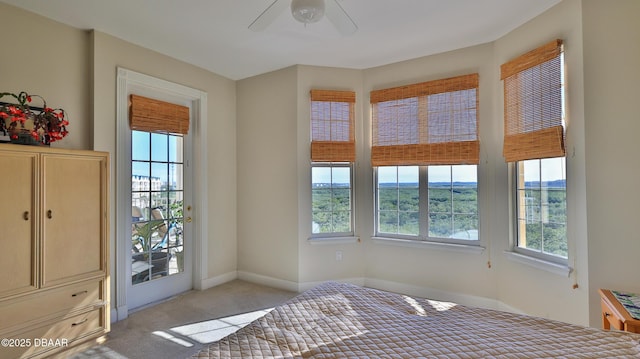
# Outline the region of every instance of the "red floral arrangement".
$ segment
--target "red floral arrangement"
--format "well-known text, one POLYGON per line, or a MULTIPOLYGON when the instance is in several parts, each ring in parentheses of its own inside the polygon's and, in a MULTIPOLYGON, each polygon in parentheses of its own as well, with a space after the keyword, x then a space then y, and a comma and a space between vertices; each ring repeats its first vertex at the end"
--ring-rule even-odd
POLYGON ((13 103, 0 102, 0 131, 5 135, 9 135, 12 140, 18 139, 21 134, 30 136, 36 141, 46 145, 64 138, 68 133, 66 128, 69 124, 64 110, 59 108, 55 109, 48 107, 45 100, 41 96, 35 95, 30 95, 23 91, 18 94, 8 93, 0 93, 0 99, 6 96, 13 98, 13 103), (42 108, 32 107, 29 105, 34 97, 41 100, 43 104, 42 108), (29 120, 33 121, 33 128, 27 128, 25 124, 29 120))

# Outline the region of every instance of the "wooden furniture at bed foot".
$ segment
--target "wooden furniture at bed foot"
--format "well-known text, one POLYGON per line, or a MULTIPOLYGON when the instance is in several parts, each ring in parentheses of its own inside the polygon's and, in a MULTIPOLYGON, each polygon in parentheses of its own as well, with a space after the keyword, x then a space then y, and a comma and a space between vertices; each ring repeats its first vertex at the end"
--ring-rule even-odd
MULTIPOLYGON (((640 319, 634 318, 611 290, 604 289, 600 289, 599 292, 601 299, 602 321, 602 327, 607 330, 614 329, 636 333, 640 333, 640 319)), ((629 294, 622 294, 624 298, 628 298, 629 305, 634 306, 631 298, 637 295, 629 294)))
POLYGON ((110 329, 108 258, 108 154, 103 152, 66 150, 28 146, 0 144, 0 187, 3 191, 0 195, 0 334, 1 341, 0 358, 37 358, 48 357, 82 343, 104 336, 110 329))

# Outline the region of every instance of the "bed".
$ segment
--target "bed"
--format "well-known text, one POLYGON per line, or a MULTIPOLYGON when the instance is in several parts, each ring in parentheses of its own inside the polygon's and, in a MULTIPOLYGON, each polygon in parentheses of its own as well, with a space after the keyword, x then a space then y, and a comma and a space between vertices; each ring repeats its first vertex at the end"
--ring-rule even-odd
POLYGON ((191 358, 427 358, 614 358, 640 358, 640 334, 589 328, 546 319, 413 297, 341 283, 328 282, 305 292, 277 307, 267 314, 234 333, 209 345, 191 358))

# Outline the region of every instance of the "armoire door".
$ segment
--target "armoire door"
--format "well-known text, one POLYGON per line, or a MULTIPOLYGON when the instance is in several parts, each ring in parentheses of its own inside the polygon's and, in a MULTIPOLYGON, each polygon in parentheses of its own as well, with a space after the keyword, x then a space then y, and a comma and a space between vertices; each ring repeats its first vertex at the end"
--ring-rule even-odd
POLYGON ((37 155, 32 153, 5 151, 0 151, 0 167, 2 171, 0 178, 0 187, 2 191, 0 198, 0 271, 0 298, 37 289, 37 266, 36 259, 37 252, 35 226, 37 220, 36 203, 37 155))
POLYGON ((43 244, 43 287, 50 286, 64 281, 91 277, 103 273, 106 265, 104 257, 105 250, 103 237, 105 232, 106 220, 105 205, 106 195, 103 191, 106 174, 106 157, 97 156, 55 155, 43 155, 43 198, 42 202, 43 244))

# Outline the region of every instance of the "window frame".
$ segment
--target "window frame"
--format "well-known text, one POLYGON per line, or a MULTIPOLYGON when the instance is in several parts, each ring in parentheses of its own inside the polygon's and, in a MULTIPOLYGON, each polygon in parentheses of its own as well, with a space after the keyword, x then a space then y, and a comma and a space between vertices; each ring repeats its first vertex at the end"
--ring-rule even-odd
MULTIPOLYGON (((477 221, 478 239, 462 239, 443 237, 433 237, 429 235, 429 197, 428 168, 431 166, 418 166, 418 189, 419 197, 418 201, 419 209, 418 235, 411 235, 395 233, 380 232, 378 178, 378 169, 381 167, 401 167, 399 166, 379 166, 373 167, 374 215, 374 238, 407 241, 414 243, 422 243, 452 245, 470 247, 481 247, 482 240, 481 235, 481 199, 480 170, 480 164, 476 165, 477 207, 477 221)), ((469 166, 461 164, 459 165, 447 165, 450 166, 469 166)), ((443 166, 441 165, 430 165, 433 166, 443 166)))
POLYGON ((355 236, 355 187, 355 162, 311 162, 310 167, 310 182, 311 188, 310 192, 311 210, 310 223, 311 221, 311 234, 309 239, 313 240, 322 239, 329 239, 350 238, 355 236), (349 168, 350 192, 350 231, 346 232, 329 232, 313 233, 313 168, 324 168, 349 168))
MULTIPOLYGON (((567 258, 561 256, 520 246, 520 241, 519 214, 520 208, 518 198, 518 184, 519 166, 522 161, 517 161, 510 164, 512 172, 511 177, 513 181, 512 190, 512 201, 511 212, 514 218, 511 222, 513 226, 512 234, 513 238, 511 247, 511 251, 518 254, 545 262, 556 264, 558 265, 567 266, 569 262, 569 249, 567 249, 567 258)), ((567 176, 567 156, 553 158, 564 158, 565 190, 565 239, 567 247, 569 246, 568 235, 568 218, 567 214, 568 210, 567 185, 568 185, 567 176)))

